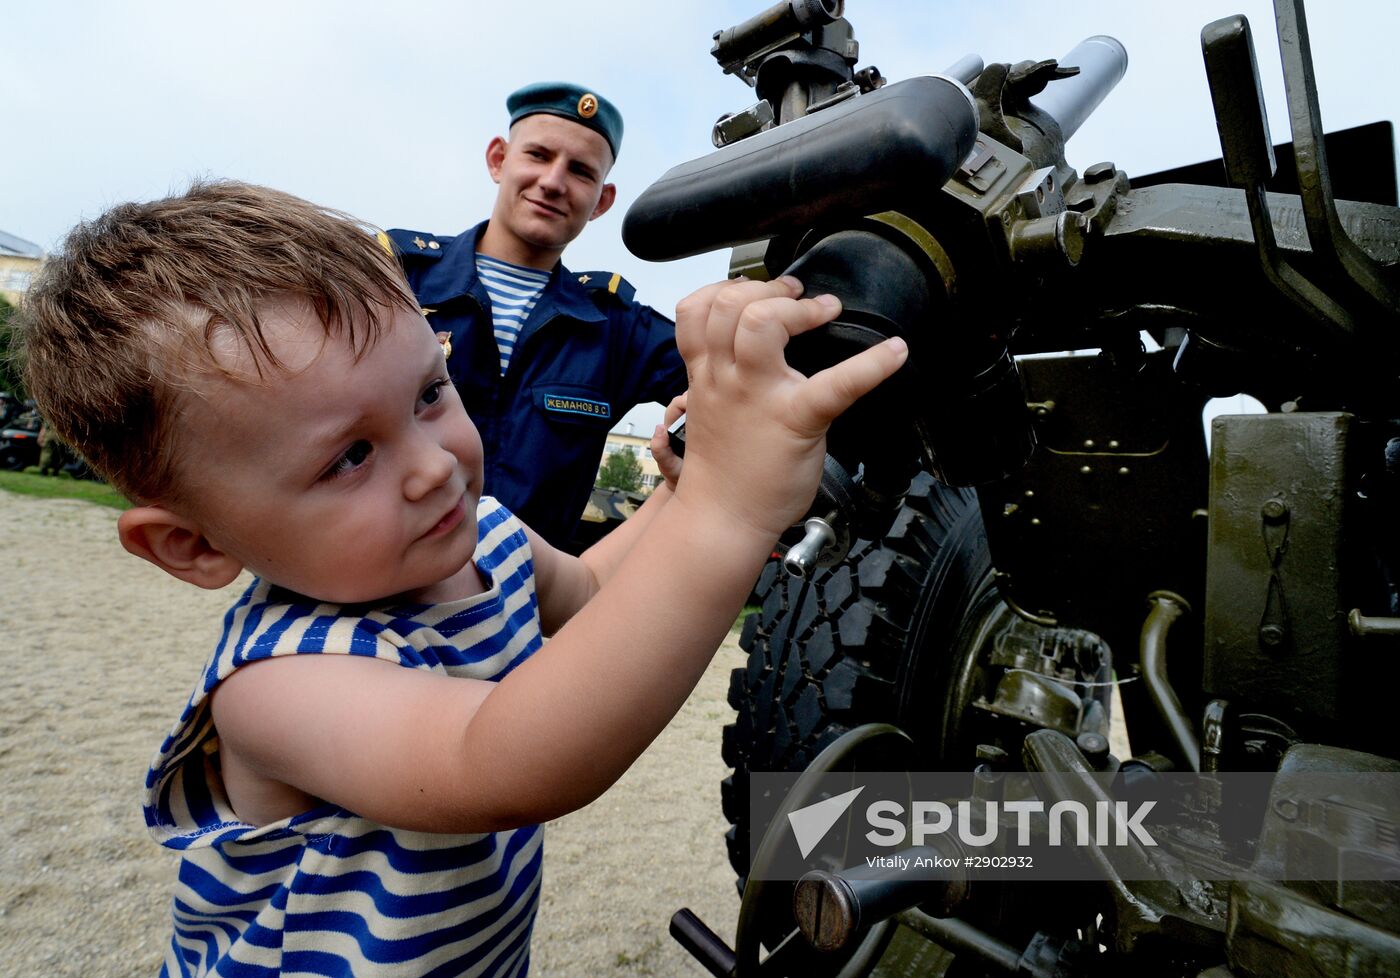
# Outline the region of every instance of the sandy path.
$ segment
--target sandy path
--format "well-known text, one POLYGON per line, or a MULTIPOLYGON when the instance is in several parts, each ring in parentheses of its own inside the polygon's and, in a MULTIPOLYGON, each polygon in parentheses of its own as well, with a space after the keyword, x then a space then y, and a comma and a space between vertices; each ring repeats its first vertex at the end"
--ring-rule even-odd
MULTIPOLYGON (((116 511, 74 501, 37 500, 0 491, 0 785, 0 973, 41 976, 147 976, 156 974, 168 931, 167 905, 176 859, 148 839, 140 812, 140 786, 150 758, 189 694, 232 592, 204 592, 180 583, 122 552, 115 538, 116 511)), ((725 772, 719 756, 720 727, 732 715, 725 702, 729 670, 744 661, 731 636, 680 715, 616 787, 591 807, 551 824, 547 829, 544 895, 535 934, 533 975, 703 975, 666 933, 671 912, 690 905, 724 937, 732 939, 737 899, 724 855, 718 785, 725 772)))

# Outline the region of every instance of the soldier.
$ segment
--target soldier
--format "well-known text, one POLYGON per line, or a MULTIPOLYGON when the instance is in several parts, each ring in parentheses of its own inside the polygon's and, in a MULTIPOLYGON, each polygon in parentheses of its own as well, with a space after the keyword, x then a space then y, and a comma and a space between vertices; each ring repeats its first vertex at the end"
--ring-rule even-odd
POLYGON ((499 189, 490 220, 452 238, 399 229, 387 232, 423 310, 448 346, 448 370, 483 438, 487 461, 484 488, 556 546, 569 547, 594 482, 608 430, 637 403, 668 400, 686 388, 685 368, 675 347, 672 321, 634 300, 634 290, 619 274, 597 271, 572 273, 559 262, 564 250, 589 222, 611 208, 617 188, 605 180, 620 147, 624 124, 615 106, 594 92, 567 83, 538 83, 509 96, 510 134, 493 138, 486 149, 487 170, 499 189))
POLYGON ((40 448, 38 464, 40 474, 56 476, 62 473, 69 460, 67 445, 47 424, 41 423, 37 437, 40 448))

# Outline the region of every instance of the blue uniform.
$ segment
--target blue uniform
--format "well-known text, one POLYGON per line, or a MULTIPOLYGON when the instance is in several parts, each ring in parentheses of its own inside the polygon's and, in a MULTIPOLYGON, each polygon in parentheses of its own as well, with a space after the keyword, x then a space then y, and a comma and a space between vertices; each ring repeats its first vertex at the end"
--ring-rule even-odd
POLYGON ((477 242, 486 222, 453 238, 395 229, 387 232, 431 327, 451 334, 449 373, 484 441, 486 493, 495 497, 553 545, 568 547, 592 489, 608 432, 636 403, 666 402, 686 388, 685 367, 675 346, 673 321, 633 300, 633 289, 619 276, 603 272, 574 274, 558 263, 518 337, 507 371, 501 375, 489 299, 474 266, 477 242))

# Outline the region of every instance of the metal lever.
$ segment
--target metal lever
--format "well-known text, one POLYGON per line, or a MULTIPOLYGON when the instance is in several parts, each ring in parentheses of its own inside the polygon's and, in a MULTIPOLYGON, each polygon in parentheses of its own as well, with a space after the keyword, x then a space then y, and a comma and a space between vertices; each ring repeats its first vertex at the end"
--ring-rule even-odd
POLYGON ((1353 608, 1348 615, 1348 622, 1350 633, 1358 638, 1369 638, 1376 637, 1393 638, 1400 637, 1400 618, 1390 617, 1368 616, 1363 615, 1359 608, 1353 608))
POLYGON ((1266 278, 1278 291, 1314 319, 1339 334, 1351 334, 1355 329, 1349 312, 1284 260, 1279 253, 1264 185, 1275 174, 1276 166, 1248 19, 1238 14, 1209 23, 1201 32, 1202 50, 1217 123, 1228 184, 1244 190, 1260 263, 1266 278))
POLYGON ((1379 265, 1354 243, 1339 220, 1331 185, 1305 15, 1302 0, 1274 0, 1274 10, 1292 129, 1296 166, 1308 234, 1314 253, 1324 260, 1342 280, 1391 317, 1400 312, 1400 296, 1379 273, 1379 265))

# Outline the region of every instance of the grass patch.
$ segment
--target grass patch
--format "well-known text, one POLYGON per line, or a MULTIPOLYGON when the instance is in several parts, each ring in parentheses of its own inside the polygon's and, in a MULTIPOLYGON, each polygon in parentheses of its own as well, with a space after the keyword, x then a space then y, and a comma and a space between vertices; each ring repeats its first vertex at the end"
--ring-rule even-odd
POLYGON ((85 480, 76 480, 66 476, 45 476, 32 472, 0 471, 0 489, 22 495, 46 498, 72 498, 121 510, 129 509, 131 504, 112 487, 104 483, 85 480))
POLYGON ((761 610, 759 606, 755 605, 746 605, 742 610, 729 631, 734 632, 741 631, 745 620, 750 614, 755 613, 761 610))

